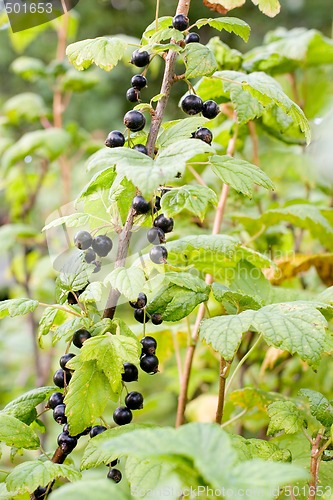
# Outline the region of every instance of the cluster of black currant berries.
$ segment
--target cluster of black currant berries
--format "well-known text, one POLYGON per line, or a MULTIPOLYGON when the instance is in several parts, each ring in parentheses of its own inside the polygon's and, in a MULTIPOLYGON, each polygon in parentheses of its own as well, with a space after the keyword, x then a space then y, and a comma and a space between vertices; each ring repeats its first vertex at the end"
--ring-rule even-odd
POLYGON ((79 231, 74 238, 74 243, 77 248, 84 251, 85 258, 86 262, 95 266, 94 273, 98 272, 101 268, 102 264, 100 260, 97 260, 97 256, 101 258, 107 256, 110 252, 112 250, 113 244, 112 240, 106 235, 99 235, 94 238, 92 236, 88 231, 79 231))
MULTIPOLYGON (((194 115, 200 113, 206 118, 211 119, 215 118, 219 114, 220 110, 218 104, 212 100, 207 100, 204 103, 200 97, 194 94, 189 94, 182 100, 181 104, 182 110, 186 113, 190 115, 194 115)), ((199 127, 198 130, 192 133, 192 137, 202 140, 208 144, 212 144, 213 136, 211 130, 205 127, 199 127)))

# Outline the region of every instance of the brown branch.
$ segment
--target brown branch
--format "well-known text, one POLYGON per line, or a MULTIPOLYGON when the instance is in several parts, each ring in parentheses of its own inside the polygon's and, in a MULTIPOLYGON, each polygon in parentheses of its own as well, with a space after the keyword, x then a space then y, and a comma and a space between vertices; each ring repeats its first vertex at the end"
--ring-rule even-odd
POLYGON ((320 455, 318 454, 320 442, 322 438, 322 434, 318 433, 317 437, 313 441, 311 452, 310 470, 311 478, 309 484, 309 493, 308 500, 315 500, 318 481, 320 462, 320 455))
POLYGON ((224 405, 225 399, 225 391, 226 381, 229 365, 222 356, 221 358, 220 363, 220 372, 219 387, 218 404, 216 412, 216 416, 215 421, 217 424, 221 425, 223 416, 224 405))
MULTIPOLYGON (((183 376, 178 402, 176 422, 176 428, 184 423, 184 417, 187 401, 188 388, 194 355, 199 336, 199 330, 200 324, 205 314, 205 305, 203 302, 199 307, 192 334, 191 343, 187 349, 184 367, 183 376)), ((229 185, 223 184, 218 205, 215 216, 212 233, 214 235, 219 234, 224 215, 226 203, 229 191, 229 185)), ((238 127, 236 122, 234 135, 230 138, 228 146, 227 153, 230 157, 234 155, 238 133, 238 127)), ((207 274, 205 280, 208 285, 212 284, 213 278, 211 275, 207 274)), ((222 415, 223 413, 223 409, 224 397, 221 405, 222 394, 219 394, 218 408, 222 406, 222 415)))

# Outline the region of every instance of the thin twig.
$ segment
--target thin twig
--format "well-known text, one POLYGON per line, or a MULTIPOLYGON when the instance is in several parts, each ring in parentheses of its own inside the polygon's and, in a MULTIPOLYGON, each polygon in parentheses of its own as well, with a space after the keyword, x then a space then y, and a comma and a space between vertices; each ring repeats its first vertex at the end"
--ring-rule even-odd
POLYGON ((221 428, 223 428, 233 423, 239 419, 247 413, 248 409, 246 408, 237 415, 229 420, 225 422, 221 425, 221 428))
POLYGON ((236 367, 229 380, 225 392, 227 393, 229 390, 235 377, 239 370, 246 361, 262 339, 262 335, 261 334, 253 345, 247 352, 240 361, 236 367))

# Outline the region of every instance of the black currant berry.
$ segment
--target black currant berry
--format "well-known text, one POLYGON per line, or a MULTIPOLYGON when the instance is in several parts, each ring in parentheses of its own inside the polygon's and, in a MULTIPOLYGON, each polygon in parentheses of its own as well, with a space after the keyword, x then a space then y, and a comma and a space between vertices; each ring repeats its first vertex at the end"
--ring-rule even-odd
POLYGON ((126 97, 128 101, 134 103, 134 102, 138 102, 140 97, 140 92, 136 89, 132 87, 133 88, 128 89, 126 93, 126 97))
POLYGON ((143 114, 139 111, 135 110, 130 110, 132 111, 127 112, 124 117, 124 123, 127 128, 134 132, 139 131, 140 131, 145 127, 146 121, 146 120, 143 114))
POLYGON ((99 257, 106 257, 109 253, 111 250, 113 246, 113 242, 112 241, 108 236, 104 235, 100 235, 96 237, 95 237, 92 242, 92 247, 93 249, 99 257))
POLYGON ((159 228, 165 233, 173 232, 172 231, 174 226, 174 222, 173 218, 168 218, 163 215, 165 214, 160 214, 154 221, 154 226, 159 228))
POLYGON ((71 374, 70 373, 66 371, 66 372, 62 369, 60 369, 56 371, 53 377, 53 380, 54 384, 60 388, 64 388, 65 386, 65 381, 67 386, 71 378, 71 374))
POLYGON ((213 137, 212 133, 208 128, 202 127, 195 132, 194 136, 195 138, 203 141, 210 145, 213 139, 213 137))
POLYGON ((166 262, 168 255, 167 249, 165 247, 157 245, 152 248, 149 254, 151 260, 156 264, 162 264, 166 263, 166 262))
POLYGON ((87 427, 86 429, 76 436, 74 437, 80 438, 82 436, 88 435, 90 432, 92 428, 91 427, 87 427))
POLYGON ((150 211, 151 207, 150 203, 143 197, 143 196, 139 195, 134 197, 132 203, 132 207, 135 211, 137 215, 144 214, 145 214, 150 211))
POLYGON ((89 433, 90 438, 92 438, 106 431, 108 429, 104 426, 98 425, 92 427, 89 433))
POLYGON ((180 31, 182 31, 186 30, 189 26, 189 18, 186 16, 182 14, 179 14, 175 16, 172 21, 172 24, 174 28, 180 31))
POLYGON ((59 392, 54 392, 56 393, 51 394, 49 398, 46 406, 51 409, 53 409, 57 406, 61 404, 63 404, 64 395, 63 394, 59 392))
POLYGON ((72 340, 73 345, 80 349, 85 341, 91 337, 91 335, 87 330, 81 329, 74 333, 72 340))
POLYGON ((97 273, 101 270, 102 266, 102 262, 97 260, 92 263, 94 266, 94 268, 93 273, 97 273))
POLYGON ((125 407, 120 407, 116 408, 113 414, 113 419, 116 424, 120 426, 129 424, 132 420, 133 416, 131 411, 129 408, 125 407))
POLYGON ((71 436, 65 432, 63 432, 58 436, 57 440, 58 446, 62 449, 63 453, 67 455, 67 454, 71 453, 76 446, 77 444, 77 438, 72 436, 71 436))
POLYGON ((122 476, 121 472, 117 469, 112 469, 108 472, 107 477, 107 478, 112 480, 116 483, 118 483, 121 481, 122 477, 122 476))
POLYGON ((150 318, 148 314, 145 311, 145 309, 135 309, 134 312, 134 318, 139 322, 143 324, 148 322, 150 318))
POLYGON ((118 130, 114 130, 109 133, 105 141, 105 145, 108 147, 112 148, 119 147, 123 147, 125 143, 125 138, 123 134, 119 131, 118 130))
POLYGON ((209 119, 213 119, 219 114, 220 110, 219 105, 213 100, 208 100, 203 103, 203 106, 202 113, 204 117, 209 119))
POLYGON ((122 373, 122 380, 125 382, 130 382, 137 381, 138 379, 138 369, 134 364, 127 362, 123 364, 124 369, 124 373, 122 373))
POLYGON ((136 302, 129 302, 130 306, 136 309, 141 309, 145 307, 147 303, 147 296, 142 292, 139 293, 139 294, 136 302))
MULTIPOLYGON (((45 496, 46 492, 48 489, 49 488, 45 487, 38 486, 38 487, 33 493, 34 498, 37 500, 42 500, 46 498, 45 496)), ((49 490, 49 494, 51 492, 50 488, 49 490)))
POLYGON ((149 52, 145 51, 140 52, 139 49, 138 49, 133 52, 132 57, 130 62, 136 66, 139 67, 143 67, 149 64, 150 60, 149 52))
POLYGON ((188 33, 188 34, 185 39, 185 43, 187 44, 192 43, 198 43, 200 42, 200 38, 199 34, 195 33, 188 33))
POLYGON ((66 371, 70 370, 67 368, 66 367, 66 363, 72 359, 72 358, 76 356, 76 355, 72 353, 68 353, 60 357, 59 363, 62 369, 66 371))
POLYGON ((67 423, 67 418, 65 414, 65 408, 66 408, 65 404, 60 404, 55 407, 53 411, 53 417, 56 422, 61 425, 63 425, 67 423))
POLYGON ((92 242, 92 237, 90 233, 86 231, 80 231, 74 235, 74 242, 75 246, 81 250, 85 250, 89 248, 91 246, 92 242))
POLYGON ((63 428, 63 433, 64 433, 68 435, 70 435, 69 429, 69 425, 70 424, 66 423, 63 428))
POLYGON ((132 87, 136 89, 140 90, 146 87, 147 85, 147 80, 145 76, 139 74, 133 76, 131 82, 132 87))
POLYGON ((154 325, 160 325, 163 321, 162 314, 158 313, 155 313, 151 315, 151 320, 154 325))
POLYGON ((149 374, 154 374, 158 372, 158 368, 159 362, 158 358, 154 355, 153 355, 146 354, 141 357, 140 362, 140 366, 143 371, 149 374))
POLYGON ((161 210, 161 198, 160 196, 156 196, 155 199, 155 207, 154 205, 155 211, 157 211, 161 210))
POLYGON ((96 254, 92 248, 89 248, 85 253, 85 261, 89 264, 93 262, 96 258, 96 254))
POLYGON ((146 336, 141 339, 142 349, 142 353, 145 354, 154 355, 156 351, 157 346, 157 342, 156 341, 153 337, 149 336, 146 336))
POLYGON ((106 465, 109 467, 115 467, 118 463, 118 459, 116 459, 114 460, 108 464, 106 465))
POLYGON ((158 227, 153 227, 149 229, 147 233, 147 238, 150 243, 156 245, 158 245, 162 243, 165 243, 165 234, 163 230, 158 227))
POLYGON ((198 96, 194 94, 189 94, 182 100, 181 105, 183 111, 189 115, 194 115, 199 113, 202 112, 203 107, 203 103, 202 99, 198 96))
POLYGON ((125 399, 125 405, 131 410, 135 410, 142 409, 143 407, 143 397, 141 393, 134 391, 129 393, 128 393, 125 399))
POLYGON ((146 146, 142 144, 138 144, 134 146, 133 149, 140 152, 141 153, 148 155, 148 150, 146 146))

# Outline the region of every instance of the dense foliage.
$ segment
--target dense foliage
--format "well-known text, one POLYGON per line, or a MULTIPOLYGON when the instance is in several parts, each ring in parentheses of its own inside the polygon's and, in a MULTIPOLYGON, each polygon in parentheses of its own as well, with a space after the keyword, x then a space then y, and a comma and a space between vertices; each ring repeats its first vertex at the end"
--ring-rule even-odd
MULTIPOLYGON (((0 148, 3 198, 2 249, 10 255, 9 287, 0 302, 3 381, 11 364, 12 338, 21 340, 17 359, 24 359, 29 343, 26 333, 30 331, 35 373, 31 374, 27 363, 9 388, 3 383, 4 402, 0 414, 0 440, 3 444, 0 498, 126 498, 200 496, 207 498, 242 496, 253 498, 332 498, 333 425, 331 320, 333 316, 332 260, 332 164, 330 156, 333 41, 317 30, 301 28, 270 30, 263 43, 244 53, 222 41, 223 33, 231 33, 247 43, 251 26, 227 11, 245 2, 234 0, 217 0, 214 12, 200 6, 206 17, 193 18, 189 1, 179 1, 177 11, 161 16, 156 1, 156 18, 145 28, 140 41, 128 35, 101 36, 68 43, 77 29, 74 11, 52 22, 57 42, 56 56, 51 62, 22 54, 13 61, 11 71, 29 85, 29 90, 8 98, 2 108, 0 148), (72 101, 79 108, 105 81, 106 74, 123 63, 127 69, 120 82, 125 113, 122 123, 109 123, 108 131, 85 129, 66 115, 72 101), (181 97, 175 118, 167 105, 174 89, 181 97), (199 36, 210 28, 216 31, 206 44, 199 36), (161 71, 161 85, 155 89, 161 71)), ((256 15, 276 16, 281 8, 277 0, 251 1, 261 9, 256 15)), ((108 103, 94 109, 94 123, 108 112, 108 103)), ((29 46, 29 37, 18 34, 22 50, 29 46)), ((30 36, 38 41, 40 29, 30 36)))

